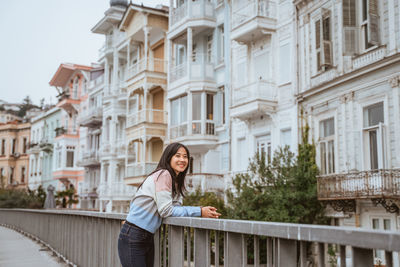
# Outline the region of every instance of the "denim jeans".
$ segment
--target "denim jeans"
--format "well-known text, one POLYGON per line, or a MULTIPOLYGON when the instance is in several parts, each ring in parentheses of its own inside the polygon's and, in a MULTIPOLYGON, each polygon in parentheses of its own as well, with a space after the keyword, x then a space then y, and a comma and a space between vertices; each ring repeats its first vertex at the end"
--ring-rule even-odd
POLYGON ((129 225, 125 223, 121 229, 118 241, 118 250, 120 261, 123 267, 153 267, 154 261, 154 235, 147 231, 137 227, 129 225))

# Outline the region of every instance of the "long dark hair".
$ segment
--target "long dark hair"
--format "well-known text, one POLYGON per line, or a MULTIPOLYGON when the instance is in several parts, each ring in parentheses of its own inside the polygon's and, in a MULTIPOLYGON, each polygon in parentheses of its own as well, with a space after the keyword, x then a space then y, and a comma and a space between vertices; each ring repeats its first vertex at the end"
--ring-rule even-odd
MULTIPOLYGON (((186 192, 185 183, 185 177, 189 167, 189 162, 190 156, 188 148, 184 145, 180 143, 171 143, 164 150, 156 169, 148 175, 148 177, 157 172, 161 170, 167 170, 170 174, 172 178, 172 196, 174 197, 178 194, 184 197, 184 193, 186 192), (172 168, 170 164, 172 158, 177 152, 182 146, 186 151, 188 160, 188 164, 185 170, 177 175, 172 168)), ((139 189, 143 185, 144 181, 143 181, 141 185, 137 188, 139 189)), ((163 172, 161 171, 159 175, 163 172)))

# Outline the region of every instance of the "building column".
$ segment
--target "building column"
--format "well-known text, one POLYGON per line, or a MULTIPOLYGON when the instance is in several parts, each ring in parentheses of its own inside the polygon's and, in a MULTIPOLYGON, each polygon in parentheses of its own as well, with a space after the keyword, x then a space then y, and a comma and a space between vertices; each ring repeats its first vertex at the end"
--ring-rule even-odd
POLYGON ((148 67, 148 50, 149 50, 148 46, 149 38, 149 34, 150 28, 146 26, 146 27, 143 28, 144 34, 144 58, 145 62, 144 66, 146 70, 148 67))
POLYGON ((201 134, 204 135, 206 134, 206 92, 202 92, 201 95, 201 134))
POLYGON ((127 68, 129 71, 130 67, 130 48, 131 38, 128 39, 127 50, 127 68))
POLYGON ((107 92, 109 92, 110 88, 109 90, 109 66, 110 68, 108 61, 107 56, 105 59, 104 74, 105 78, 104 76, 105 90, 107 92))
POLYGON ((187 131, 188 135, 192 135, 192 120, 193 116, 192 111, 193 111, 192 106, 192 93, 193 92, 189 91, 187 97, 187 116, 188 114, 187 120, 188 124, 187 127, 187 131))
MULTIPOLYGON (((193 31, 191 27, 188 27, 187 32, 187 73, 190 80, 191 74, 191 63, 193 51, 193 31)), ((189 4, 192 1, 188 1, 189 4)))
POLYGON ((166 69, 167 75, 167 82, 169 85, 170 81, 170 71, 173 65, 173 57, 172 59, 173 51, 173 47, 172 42, 169 38, 167 41, 167 71, 166 69))
POLYGON ((113 90, 111 91, 115 91, 118 90, 118 86, 119 80, 118 75, 119 65, 119 61, 118 52, 117 48, 114 48, 113 59, 113 90))

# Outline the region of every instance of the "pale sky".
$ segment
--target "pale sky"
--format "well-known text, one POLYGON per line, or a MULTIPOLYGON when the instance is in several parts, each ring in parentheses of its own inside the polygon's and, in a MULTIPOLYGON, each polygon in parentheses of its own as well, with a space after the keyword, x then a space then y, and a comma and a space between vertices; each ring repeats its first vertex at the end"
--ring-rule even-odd
MULTIPOLYGON (((98 51, 104 43, 104 36, 91 33, 91 29, 103 16, 109 5, 109 0, 0 0, 0 31, 2 35, 0 43, 0 99, 14 103, 20 103, 25 96, 29 95, 35 104, 39 104, 40 99, 45 98, 45 103, 56 103, 56 89, 50 86, 49 82, 60 64, 65 62, 89 65, 98 59, 98 51)), ((169 0, 135 0, 131 2, 138 4, 142 3, 147 6, 154 7, 158 4, 168 5, 169 0)))

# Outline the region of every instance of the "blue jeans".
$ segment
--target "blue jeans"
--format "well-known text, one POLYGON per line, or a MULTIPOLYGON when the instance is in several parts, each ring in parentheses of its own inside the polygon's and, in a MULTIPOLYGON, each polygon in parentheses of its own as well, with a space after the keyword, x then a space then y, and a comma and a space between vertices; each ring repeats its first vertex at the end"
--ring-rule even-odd
POLYGON ((129 225, 126 222, 121 229, 118 241, 118 250, 120 261, 123 267, 153 267, 154 261, 154 235, 151 233, 138 227, 129 225))

